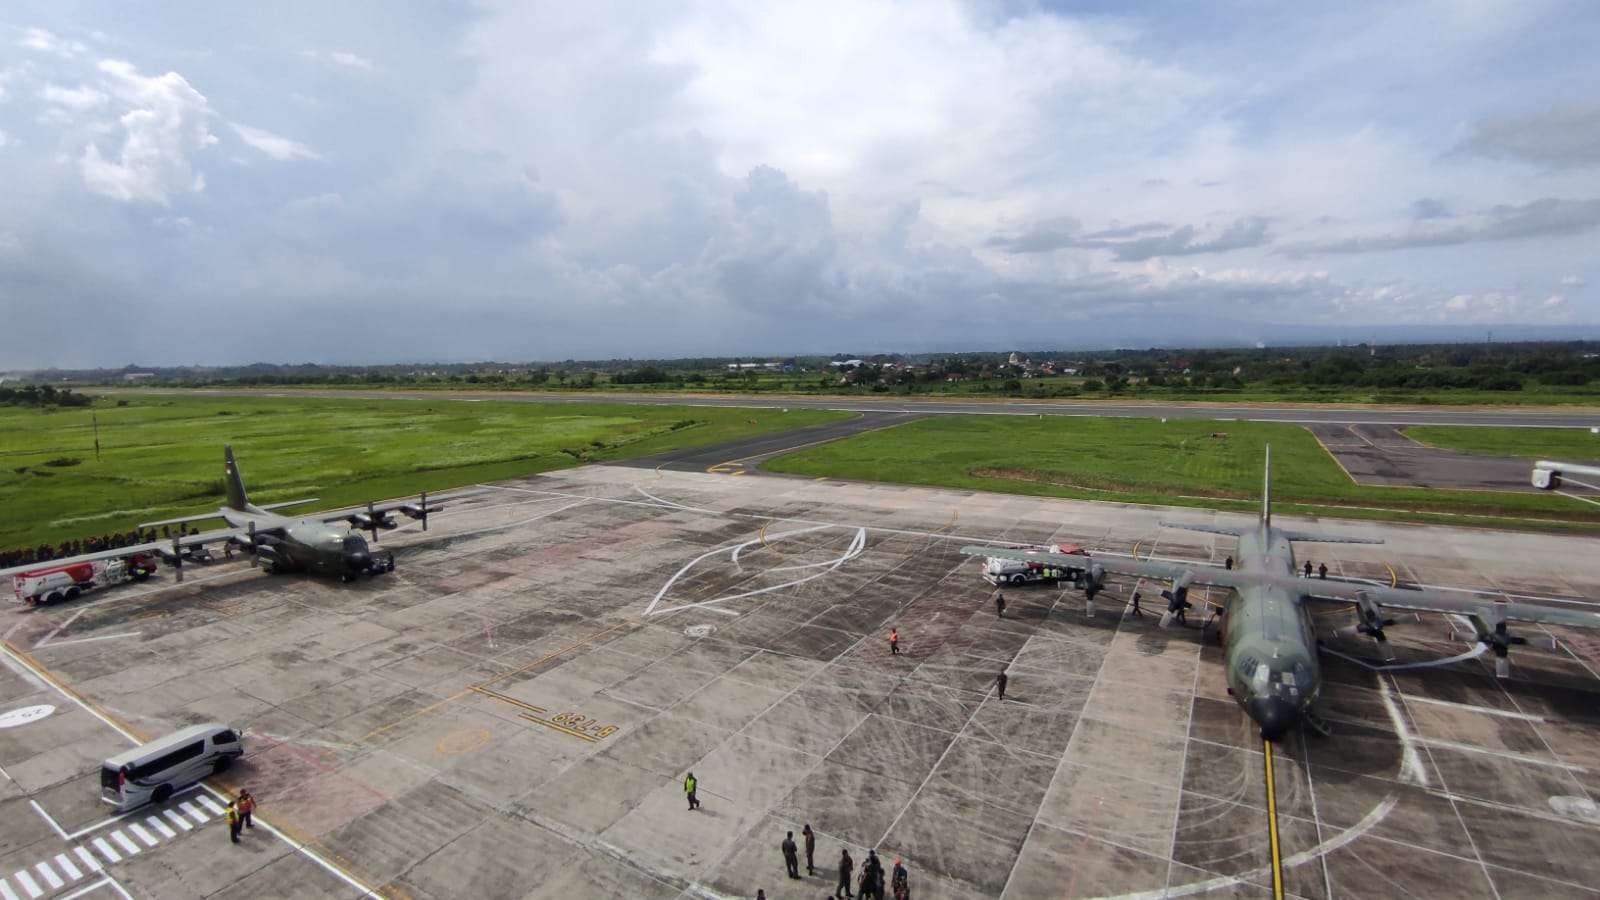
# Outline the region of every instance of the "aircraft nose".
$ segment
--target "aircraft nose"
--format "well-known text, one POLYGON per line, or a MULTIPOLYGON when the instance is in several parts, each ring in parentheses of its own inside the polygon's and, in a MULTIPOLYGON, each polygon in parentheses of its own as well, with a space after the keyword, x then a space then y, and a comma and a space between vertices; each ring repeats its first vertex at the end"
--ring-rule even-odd
POLYGON ((358 570, 365 569, 370 561, 370 553, 364 551, 353 551, 346 554, 345 559, 347 566, 354 570, 358 570))
POLYGON ((1277 741, 1299 718, 1298 711, 1294 705, 1278 697, 1272 696, 1258 696, 1249 701, 1248 712, 1252 719, 1258 723, 1263 739, 1277 741))

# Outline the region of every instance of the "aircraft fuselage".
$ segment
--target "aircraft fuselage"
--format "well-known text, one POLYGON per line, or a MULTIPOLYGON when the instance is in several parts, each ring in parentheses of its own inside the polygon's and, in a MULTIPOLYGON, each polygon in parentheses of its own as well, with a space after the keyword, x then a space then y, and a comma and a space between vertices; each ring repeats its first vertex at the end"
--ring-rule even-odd
MULTIPOLYGON (((1226 677, 1232 697, 1258 725, 1264 738, 1276 739, 1302 718, 1320 691, 1320 672, 1314 626, 1299 592, 1273 586, 1246 586, 1237 589, 1227 602, 1223 619, 1226 677)), ((1235 566, 1241 570, 1293 577, 1296 573, 1292 543, 1265 522, 1239 537, 1235 566)))
POLYGON ((316 519, 291 519, 252 507, 240 511, 223 506, 221 514, 231 527, 247 528, 252 521, 259 533, 274 529, 281 530, 282 538, 271 543, 271 566, 281 570, 297 570, 348 578, 365 571, 370 563, 370 551, 364 538, 349 529, 338 527, 316 519))

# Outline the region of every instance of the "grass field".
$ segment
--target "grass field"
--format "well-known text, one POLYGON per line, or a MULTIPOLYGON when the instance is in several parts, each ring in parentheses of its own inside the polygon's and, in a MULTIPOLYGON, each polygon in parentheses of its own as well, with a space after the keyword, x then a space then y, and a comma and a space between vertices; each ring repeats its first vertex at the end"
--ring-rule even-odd
POLYGON ((1264 444, 1272 444, 1275 509, 1295 513, 1483 525, 1600 530, 1600 508, 1550 494, 1450 491, 1362 486, 1354 484, 1308 430, 1291 424, 1042 417, 939 416, 861 435, 772 460, 766 467, 777 472, 1087 499, 1254 510, 1259 502, 1264 444))
POLYGON ((46 411, 0 407, 0 548, 50 542, 131 528, 137 523, 214 509, 222 500, 222 445, 232 443, 252 500, 261 502, 317 496, 321 502, 305 509, 328 508, 562 468, 588 462, 646 455, 680 447, 699 446, 849 417, 849 413, 687 407, 439 401, 167 397, 101 401, 91 408, 46 411), (98 418, 102 459, 96 461, 91 413, 98 418))
MULTIPOLYGON (((1432 446, 1486 455, 1600 463, 1600 436, 1592 434, 1586 429, 1568 429, 1418 426, 1403 429, 1405 434, 1415 440, 1432 446)), ((1600 415, 1595 421, 1600 425, 1600 415)))

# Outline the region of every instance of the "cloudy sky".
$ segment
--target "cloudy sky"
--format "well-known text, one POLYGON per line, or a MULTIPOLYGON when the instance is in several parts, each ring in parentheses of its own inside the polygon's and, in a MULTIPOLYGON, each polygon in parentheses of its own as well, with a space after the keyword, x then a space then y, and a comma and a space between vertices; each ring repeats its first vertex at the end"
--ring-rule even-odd
POLYGON ((25 0, 0 8, 0 368, 173 363, 523 359, 1358 339, 1423 327, 1445 334, 1522 326, 1600 337, 1600 8, 1588 0, 1298 4, 1265 2, 877 2, 734 3, 336 2, 101 3, 25 0))

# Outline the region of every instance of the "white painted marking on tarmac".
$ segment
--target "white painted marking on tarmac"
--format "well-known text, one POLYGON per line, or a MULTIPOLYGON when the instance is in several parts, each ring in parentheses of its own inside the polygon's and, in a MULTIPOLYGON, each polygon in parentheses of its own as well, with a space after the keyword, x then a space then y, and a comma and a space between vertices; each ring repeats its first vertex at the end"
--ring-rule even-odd
POLYGON ((92 842, 97 850, 111 863, 115 863, 120 861, 122 857, 104 838, 96 837, 92 842))
POLYGON ((192 830, 193 826, 181 815, 171 809, 166 809, 163 814, 174 824, 184 831, 192 830))
POLYGON ((88 609, 80 609, 59 625, 36 643, 33 648, 36 650, 46 645, 55 637, 88 611, 88 609))
POLYGON ((33 723, 49 716, 55 711, 56 706, 46 704, 23 707, 0 713, 0 729, 5 729, 33 723))
POLYGON ((210 817, 204 813, 191 803, 186 801, 179 804, 179 808, 195 820, 197 824, 204 824, 210 817))
POLYGON ((81 846, 73 847, 75 853, 90 871, 97 872, 102 871, 102 867, 96 857, 86 848, 81 846))
POLYGON ((706 513, 713 513, 713 511, 700 508, 691 507, 678 503, 664 499, 655 495, 638 485, 634 485, 634 489, 639 493, 660 505, 677 510, 706 513))
MULTIPOLYGON (((684 565, 662 586, 644 612, 645 617, 650 615, 674 583, 699 562, 712 556, 727 552, 732 552, 736 563, 737 555, 743 548, 759 542, 761 537, 736 545, 718 548, 703 553, 684 565)), ((769 540, 822 530, 833 526, 822 524, 813 527, 772 535, 769 540)))
POLYGON ((158 831, 166 838, 175 838, 177 833, 155 816, 151 815, 145 819, 146 824, 158 831))
POLYGON ((112 839, 123 852, 130 856, 135 855, 140 852, 140 848, 119 829, 110 833, 112 839))
POLYGON ((1533 722, 1545 722, 1544 717, 1525 713, 1426 697, 1414 696, 1407 696, 1407 702, 1418 702, 1480 713, 1500 717, 1533 722))
POLYGON ((141 841, 147 846, 152 847, 156 846, 159 842, 150 832, 137 823, 130 823, 128 827, 131 832, 141 841))
POLYGON ((1328 647, 1323 647, 1322 651, 1358 665, 1375 672, 1382 672, 1426 668, 1441 667, 1476 658, 1488 651, 1488 644, 1478 643, 1471 649, 1463 653, 1444 658, 1399 664, 1374 664, 1360 658, 1346 654, 1328 647))
POLYGON ((5 879, 0 879, 0 897, 4 900, 20 900, 10 887, 8 883, 5 879))
POLYGON ((46 647, 34 649, 38 650, 42 649, 46 650, 85 643, 140 636, 142 632, 135 632, 121 633, 81 638, 53 643, 46 647))
POLYGON ((58 890, 65 886, 65 882, 54 870, 50 865, 48 861, 41 861, 35 864, 34 868, 48 884, 51 890, 58 890))
POLYGON ((222 815, 225 809, 217 803, 209 796, 205 794, 201 794, 196 797, 197 801, 214 815, 222 815))
POLYGON ((1570 772, 1587 773, 1588 769, 1580 766, 1523 754, 1456 742, 1417 736, 1416 741, 1426 746, 1457 751, 1486 755, 1527 764, 1561 769, 1570 772))
MULTIPOLYGON (((760 589, 719 597, 709 600, 675 606, 658 611, 655 615, 664 615, 691 608, 710 608, 715 604, 760 595, 790 587, 797 586, 822 577, 835 571, 845 563, 857 557, 864 551, 865 539, 865 528, 857 528, 857 533, 844 554, 828 563, 828 568, 805 577, 760 589)), ((663 592, 673 583, 669 581, 663 588, 663 592)))
POLYGON ((43 895, 43 891, 25 869, 14 873, 13 878, 26 892, 30 898, 37 898, 43 895))
POLYGON ((1413 738, 1398 707, 1395 703, 1386 678, 1380 676, 1378 680, 1380 697, 1402 745, 1402 764, 1400 774, 1401 780, 1424 787, 1430 787, 1429 779, 1413 738))
POLYGON ((29 802, 32 807, 57 834, 65 840, 70 840, 69 836, 60 826, 36 801, 30 800, 29 802))
POLYGON ((74 900, 79 897, 84 896, 104 886, 109 886, 113 888, 124 898, 131 900, 131 895, 115 880, 108 876, 57 899, 58 900, 74 900))
MULTIPOLYGON (((1389 794, 1353 826, 1311 848, 1282 859, 1283 868, 1291 868, 1317 859, 1351 843, 1381 822, 1399 802, 1393 794, 1389 794)), ((1270 873, 1270 867, 1262 867, 1251 871, 1231 876, 1219 876, 1201 881, 1149 891, 1119 895, 1109 900, 1157 900, 1164 898, 1181 897, 1221 890, 1233 886, 1257 881, 1270 873)))
POLYGON ((65 853, 55 855, 54 861, 58 867, 67 875, 70 880, 75 881, 79 880, 84 876, 81 872, 65 853))

